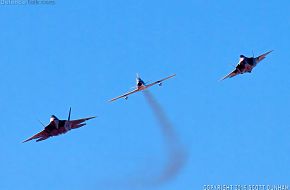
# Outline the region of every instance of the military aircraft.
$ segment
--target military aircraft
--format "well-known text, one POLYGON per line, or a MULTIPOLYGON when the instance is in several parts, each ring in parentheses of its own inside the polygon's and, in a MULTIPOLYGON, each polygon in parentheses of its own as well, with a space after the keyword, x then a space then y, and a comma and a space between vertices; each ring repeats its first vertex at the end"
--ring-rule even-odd
POLYGON ((162 82, 166 80, 175 76, 177 74, 174 74, 172 75, 157 81, 149 84, 148 85, 140 78, 138 74, 137 73, 136 82, 136 86, 134 90, 126 93, 122 95, 117 97, 110 100, 108 101, 111 102, 121 98, 125 98, 127 100, 129 95, 130 95, 137 92, 147 89, 152 86, 158 84, 160 86, 162 86, 162 82))
POLYGON ((70 107, 69 113, 68 120, 59 120, 56 116, 52 115, 50 118, 50 123, 46 126, 42 125, 45 127, 43 131, 40 132, 28 139, 24 141, 23 142, 23 143, 34 139, 37 139, 36 142, 44 140, 50 137, 55 136, 66 133, 67 132, 72 129, 75 129, 83 126, 86 125, 85 121, 88 120, 95 118, 96 117, 81 118, 83 119, 74 120, 70 120, 71 110, 71 108, 70 107))
POLYGON ((270 53, 274 50, 272 50, 268 52, 261 55, 257 57, 245 57, 244 55, 240 55, 240 59, 239 62, 236 67, 235 70, 230 73, 221 79, 222 80, 233 77, 239 74, 250 73, 251 73, 252 69, 261 61, 270 53))

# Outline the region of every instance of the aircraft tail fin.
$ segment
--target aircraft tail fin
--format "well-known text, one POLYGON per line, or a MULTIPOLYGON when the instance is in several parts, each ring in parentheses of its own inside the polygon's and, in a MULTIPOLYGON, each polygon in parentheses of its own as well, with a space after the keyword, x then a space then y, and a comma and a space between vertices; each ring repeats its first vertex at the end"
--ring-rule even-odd
POLYGON ((70 118, 71 114, 71 108, 70 106, 69 112, 68 119, 65 123, 64 128, 67 130, 65 131, 69 131, 71 128, 70 118))
POLYGON ((71 111, 71 107, 70 107, 68 119, 68 121, 70 121, 71 111))

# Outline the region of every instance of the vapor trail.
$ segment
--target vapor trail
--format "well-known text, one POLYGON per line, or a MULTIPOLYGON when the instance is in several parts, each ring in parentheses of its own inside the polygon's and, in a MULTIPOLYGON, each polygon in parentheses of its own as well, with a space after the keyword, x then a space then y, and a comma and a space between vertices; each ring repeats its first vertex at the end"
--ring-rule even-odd
POLYGON ((151 93, 147 90, 146 89, 143 93, 157 120, 164 136, 164 139, 166 142, 167 147, 169 151, 169 158, 168 163, 166 167, 153 181, 152 179, 152 183, 156 185, 159 185, 173 179, 180 171, 184 165, 186 161, 186 153, 182 146, 177 134, 175 132, 173 126, 167 117, 163 109, 162 108, 151 93))
POLYGON ((177 134, 175 133, 173 125, 170 122, 161 106, 158 103, 152 94, 146 89, 143 93, 147 102, 152 110, 154 115, 155 115, 162 132, 168 152, 168 159, 164 169, 158 172, 154 171, 151 174, 152 170, 151 169, 156 167, 155 162, 151 165, 147 165, 146 172, 141 172, 136 175, 132 178, 115 181, 109 180, 106 182, 101 184, 107 189, 134 189, 134 190, 142 188, 142 189, 150 187, 154 187, 159 186, 174 179, 178 174, 181 170, 185 164, 187 156, 185 150, 181 144, 177 134))

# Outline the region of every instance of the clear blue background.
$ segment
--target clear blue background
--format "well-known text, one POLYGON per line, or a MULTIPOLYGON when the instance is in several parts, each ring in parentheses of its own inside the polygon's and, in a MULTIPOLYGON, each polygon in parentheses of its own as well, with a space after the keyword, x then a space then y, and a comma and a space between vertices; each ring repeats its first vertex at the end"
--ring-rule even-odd
MULTIPOLYGON (((135 85, 135 73, 139 72, 145 81, 153 81, 174 73, 176 77, 165 82, 162 88, 152 87, 151 91, 162 106, 173 124, 188 153, 187 163, 175 179, 153 189, 169 190, 186 189, 202 189, 205 184, 289 184, 290 168, 289 162, 290 142, 290 101, 289 53, 290 45, 290 2, 273 0, 216 1, 205 0, 187 1, 116 0, 112 1, 57 1, 55 5, 50 6, 46 5, 0 6, 0 63, 1 67, 0 84, 1 89, 0 102, 1 119, 0 130, 0 190, 28 189, 56 190, 67 189, 75 190, 84 189, 107 189, 103 184, 121 180, 162 169, 167 158, 163 136, 154 116, 141 93, 132 95, 128 101, 120 100, 111 104, 106 101, 125 92, 135 85), (87 126, 39 143, 31 142, 22 145, 22 141, 43 129, 37 120, 48 123, 51 113, 65 119, 71 106, 73 119, 95 115, 99 118, 88 121, 87 126), (220 82, 219 79, 231 71, 238 60, 240 53, 248 56, 261 54, 272 49, 274 50, 253 72, 220 82)), ((120 185, 117 189, 128 189, 120 185)))

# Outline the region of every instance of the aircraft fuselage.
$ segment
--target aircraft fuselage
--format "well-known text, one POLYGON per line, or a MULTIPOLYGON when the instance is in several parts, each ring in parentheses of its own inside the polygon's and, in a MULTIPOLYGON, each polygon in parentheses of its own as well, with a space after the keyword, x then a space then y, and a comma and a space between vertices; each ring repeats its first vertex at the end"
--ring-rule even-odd
POLYGON ((251 73, 252 69, 256 66, 256 62, 254 57, 249 58, 245 57, 241 57, 241 59, 239 63, 236 68, 237 69, 242 73, 240 74, 247 73, 245 72, 251 73))
POLYGON ((136 85, 137 89, 141 91, 142 90, 146 89, 147 88, 145 83, 142 79, 138 77, 137 79, 136 77, 136 85))
POLYGON ((69 124, 67 124, 67 120, 53 120, 53 122, 52 120, 46 128, 45 126, 45 130, 47 130, 49 132, 54 131, 52 130, 57 130, 62 133, 64 133, 70 130, 68 127, 69 124))

